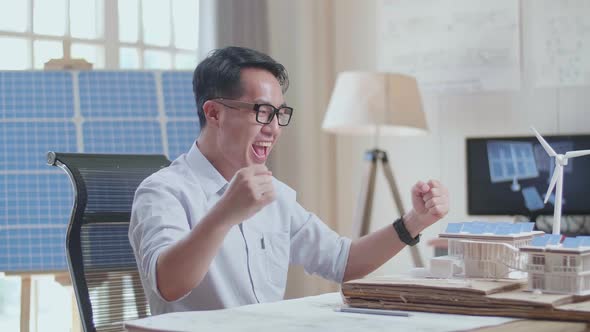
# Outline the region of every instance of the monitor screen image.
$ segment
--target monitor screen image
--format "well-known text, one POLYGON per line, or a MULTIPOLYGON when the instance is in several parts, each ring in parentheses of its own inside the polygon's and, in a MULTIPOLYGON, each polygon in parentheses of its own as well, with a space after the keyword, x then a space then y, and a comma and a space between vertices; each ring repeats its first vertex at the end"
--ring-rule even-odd
MULTIPOLYGON (((555 189, 550 195, 547 204, 543 204, 555 166, 554 158, 550 158, 535 136, 527 137, 504 137, 468 138, 466 142, 467 169, 468 213, 472 215, 523 215, 533 217, 539 215, 552 215, 554 210, 555 189)), ((590 155, 570 159, 564 168, 562 210, 562 215, 590 215, 590 155)), ((574 150, 590 150, 590 135, 561 135, 559 136, 543 136, 549 144, 559 154, 574 150)))

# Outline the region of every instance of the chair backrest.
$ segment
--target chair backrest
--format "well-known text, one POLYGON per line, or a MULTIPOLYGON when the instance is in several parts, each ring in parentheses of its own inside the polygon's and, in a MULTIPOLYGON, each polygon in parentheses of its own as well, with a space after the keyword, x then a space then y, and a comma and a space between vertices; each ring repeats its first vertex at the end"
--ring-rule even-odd
POLYGON ((147 177, 156 171, 169 165, 170 161, 162 155, 85 154, 48 152, 48 164, 62 168, 70 177, 75 193, 74 205, 66 237, 66 256, 84 331, 124 331, 123 322, 132 319, 150 316, 149 307, 143 291, 134 255, 128 239, 128 230, 133 199, 136 188, 147 177))

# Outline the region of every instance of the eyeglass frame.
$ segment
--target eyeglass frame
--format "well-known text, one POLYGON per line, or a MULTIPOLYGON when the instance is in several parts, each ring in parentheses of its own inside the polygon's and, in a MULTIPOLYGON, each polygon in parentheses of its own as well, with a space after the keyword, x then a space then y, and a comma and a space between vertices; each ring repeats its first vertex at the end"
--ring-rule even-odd
POLYGON ((242 108, 254 111, 256 112, 256 119, 257 123, 265 125, 270 124, 276 115, 277 118, 277 124, 282 127, 288 126, 292 117, 294 109, 292 107, 284 105, 278 108, 271 104, 267 103, 251 103, 243 101, 223 98, 222 97, 209 99, 219 103, 227 107, 234 109, 242 108), (261 106, 270 106, 273 110, 268 122, 263 122, 259 120, 259 110, 261 106), (288 120, 286 124, 281 124, 279 120, 279 113, 280 109, 287 109, 291 111, 288 120), (237 105, 243 105, 239 107, 227 105, 223 102, 233 103, 237 105))

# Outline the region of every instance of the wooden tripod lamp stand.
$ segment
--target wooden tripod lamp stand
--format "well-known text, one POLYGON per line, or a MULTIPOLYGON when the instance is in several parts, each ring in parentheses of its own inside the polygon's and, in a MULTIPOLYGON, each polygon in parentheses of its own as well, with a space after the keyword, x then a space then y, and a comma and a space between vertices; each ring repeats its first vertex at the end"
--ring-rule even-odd
MULTIPOLYGON (((423 134, 427 132, 427 126, 417 82, 413 77, 391 73, 367 72, 343 72, 338 76, 324 120, 322 128, 327 131, 339 134, 370 136, 374 137, 375 147, 365 153, 366 168, 354 220, 354 236, 361 237, 369 233, 376 178, 378 164, 380 164, 392 193, 400 217, 405 214, 402 201, 386 151, 379 149, 379 140, 381 136, 399 136, 423 134)), ((424 266, 417 246, 410 247, 414 265, 418 267, 424 266)), ((391 222, 396 218, 392 215, 391 222)))

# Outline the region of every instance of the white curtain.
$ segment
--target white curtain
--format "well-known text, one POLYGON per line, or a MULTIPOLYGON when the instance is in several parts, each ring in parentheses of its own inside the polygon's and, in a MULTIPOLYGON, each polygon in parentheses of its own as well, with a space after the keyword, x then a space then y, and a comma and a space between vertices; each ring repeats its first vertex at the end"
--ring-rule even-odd
MULTIPOLYGON (((307 209, 315 213, 329 226, 337 231, 337 204, 336 157, 335 138, 322 132, 321 127, 324 114, 328 104, 335 76, 333 70, 332 15, 332 0, 269 0, 268 5, 270 36, 270 53, 277 60, 285 65, 289 71, 291 84, 286 96, 287 103, 295 108, 292 123, 284 130, 281 140, 273 153, 273 174, 296 190, 298 194, 298 201, 307 209)), ((287 297, 295 297, 322 293, 336 290, 339 286, 318 278, 305 275, 300 268, 295 268, 290 271, 287 293, 287 297)))
POLYGON ((200 0, 199 17, 199 54, 201 59, 205 57, 211 50, 227 46, 241 46, 250 48, 267 53, 268 51, 268 30, 267 7, 266 0, 200 0))

